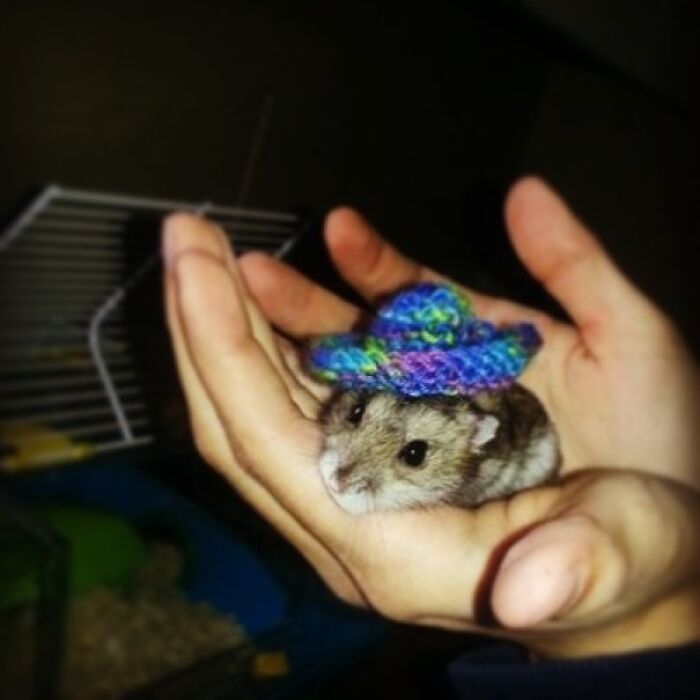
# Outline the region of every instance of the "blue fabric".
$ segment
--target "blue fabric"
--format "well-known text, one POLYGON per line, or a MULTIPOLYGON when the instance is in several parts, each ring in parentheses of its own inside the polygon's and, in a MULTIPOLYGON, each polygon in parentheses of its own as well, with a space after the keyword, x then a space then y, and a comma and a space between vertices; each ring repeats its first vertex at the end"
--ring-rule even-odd
POLYGON ((666 649, 653 650, 640 653, 606 656, 583 659, 547 661, 529 661, 525 650, 513 645, 500 643, 478 649, 459 658, 449 666, 448 672, 456 698, 467 700, 514 698, 518 699, 559 700, 618 700, 656 698, 667 700, 700 699, 700 643, 666 649))

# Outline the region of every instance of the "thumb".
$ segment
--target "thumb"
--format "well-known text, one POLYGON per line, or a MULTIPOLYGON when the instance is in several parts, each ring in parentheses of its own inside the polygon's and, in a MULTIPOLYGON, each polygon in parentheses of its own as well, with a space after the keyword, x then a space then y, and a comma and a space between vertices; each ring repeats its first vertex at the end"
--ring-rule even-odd
POLYGON ((499 566, 491 592, 492 610, 502 625, 514 629, 525 629, 556 621, 559 627, 604 622, 647 606, 674 587, 685 584, 698 574, 698 564, 695 555, 700 545, 700 512, 697 493, 656 478, 630 473, 609 473, 572 480, 566 512, 531 529, 507 551, 499 566))
POLYGON ((515 629, 528 628, 566 616, 581 603, 584 596, 590 596, 592 584, 596 584, 596 597, 616 597, 624 580, 624 560, 621 553, 609 539, 588 517, 576 515, 558 519, 536 527, 510 549, 501 563, 492 592, 492 603, 494 614, 503 625, 515 629))
POLYGON ((502 562, 493 587, 492 602, 494 614, 503 625, 515 629, 529 628, 565 616, 580 604, 584 596, 591 594, 591 586, 595 581, 597 588, 596 594, 599 599, 605 589, 606 597, 613 597, 619 593, 624 579, 624 561, 621 554, 600 529, 587 517, 576 515, 549 522, 532 530, 509 550, 502 562))
POLYGON ((640 327, 640 320, 646 325, 660 318, 660 313, 627 279, 617 267, 598 240, 571 211, 557 194, 537 177, 526 177, 517 182, 511 189, 505 202, 505 217, 511 240, 516 252, 530 273, 541 282, 552 296, 560 302, 594 350, 596 344, 604 344, 614 337, 640 327))

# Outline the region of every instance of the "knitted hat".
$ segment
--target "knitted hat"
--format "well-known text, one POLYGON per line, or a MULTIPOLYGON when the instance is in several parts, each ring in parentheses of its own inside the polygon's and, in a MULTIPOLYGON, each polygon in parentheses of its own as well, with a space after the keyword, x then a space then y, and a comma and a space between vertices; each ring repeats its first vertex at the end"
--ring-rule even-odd
POLYGON ((315 340, 309 349, 308 362, 311 373, 317 378, 339 388, 389 392, 410 397, 442 395, 467 395, 506 388, 520 375, 541 344, 541 339, 535 327, 527 323, 501 328, 475 317, 468 299, 452 285, 424 283, 404 289, 381 307, 366 333, 349 333, 326 336, 315 340))

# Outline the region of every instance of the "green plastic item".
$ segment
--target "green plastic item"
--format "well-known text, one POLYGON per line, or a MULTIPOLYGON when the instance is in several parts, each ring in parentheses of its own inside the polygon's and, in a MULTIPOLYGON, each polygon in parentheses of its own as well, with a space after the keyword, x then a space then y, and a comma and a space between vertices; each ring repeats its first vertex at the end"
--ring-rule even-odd
MULTIPOLYGON (((148 547, 136 530, 126 521, 108 512, 79 506, 54 504, 30 508, 34 514, 61 535, 68 545, 69 571, 67 586, 68 594, 72 597, 98 587, 106 587, 114 589, 126 589, 131 581, 134 573, 148 558, 148 547)), ((0 551, 0 608, 36 601, 39 592, 37 574, 40 564, 41 552, 28 541, 26 545, 14 546, 11 551, 0 551)))

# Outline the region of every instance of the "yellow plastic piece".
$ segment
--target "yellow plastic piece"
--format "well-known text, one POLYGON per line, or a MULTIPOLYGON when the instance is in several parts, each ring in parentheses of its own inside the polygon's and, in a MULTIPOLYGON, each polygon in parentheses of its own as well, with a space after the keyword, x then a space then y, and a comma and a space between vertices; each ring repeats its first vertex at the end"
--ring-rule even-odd
POLYGON ((256 655, 253 662, 253 673, 256 677, 269 678, 280 677, 289 674, 289 664, 287 656, 282 650, 278 652, 263 652, 256 655))
POLYGON ((10 447, 13 452, 0 458, 0 469, 4 471, 19 471, 42 467, 65 461, 74 461, 88 458, 94 454, 94 448, 88 443, 77 443, 67 436, 44 425, 17 421, 0 423, 0 442, 10 447))

